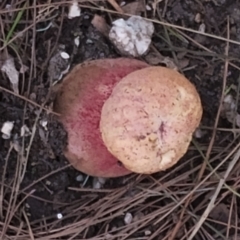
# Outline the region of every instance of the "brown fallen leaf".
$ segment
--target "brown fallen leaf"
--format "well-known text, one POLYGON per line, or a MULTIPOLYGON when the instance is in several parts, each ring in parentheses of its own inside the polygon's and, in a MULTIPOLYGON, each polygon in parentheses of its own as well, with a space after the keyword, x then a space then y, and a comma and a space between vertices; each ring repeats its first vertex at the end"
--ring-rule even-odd
POLYGON ((174 62, 172 58, 168 57, 165 57, 160 54, 161 53, 155 52, 149 52, 145 57, 146 62, 151 65, 156 65, 163 64, 167 66, 165 67, 167 67, 174 70, 178 70, 178 68, 174 62))
POLYGON ((110 27, 106 22, 104 18, 96 14, 95 14, 91 22, 92 25, 100 32, 105 36, 108 37, 110 29, 110 27))
POLYGON ((158 53, 151 51, 145 56, 145 61, 151 65, 157 65, 161 63, 164 57, 159 53, 158 53))
MULTIPOLYGON (((220 221, 224 223, 228 223, 230 214, 230 210, 228 209, 227 205, 226 205, 222 203, 219 204, 210 212, 209 217, 210 217, 215 220, 218 221, 220 221)), ((235 224, 234 223, 234 216, 232 213, 231 219, 231 223, 235 224)))
POLYGON ((178 61, 178 63, 179 69, 183 69, 189 65, 189 59, 188 58, 184 58, 178 61))
POLYGON ((116 11, 120 13, 124 13, 122 9, 119 5, 115 0, 107 0, 109 3, 116 11))
POLYGON ((133 2, 132 2, 123 6, 122 5, 122 9, 124 12, 125 13, 133 15, 139 15, 146 10, 145 9, 144 1, 140 0, 137 1, 133 2))

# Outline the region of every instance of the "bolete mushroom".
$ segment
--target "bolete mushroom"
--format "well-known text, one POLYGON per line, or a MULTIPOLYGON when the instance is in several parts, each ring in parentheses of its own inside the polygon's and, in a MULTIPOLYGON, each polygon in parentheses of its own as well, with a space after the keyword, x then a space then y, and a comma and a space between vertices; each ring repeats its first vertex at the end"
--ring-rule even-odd
POLYGON ((148 66, 146 63, 137 60, 124 58, 113 59, 96 60, 77 65, 64 79, 58 92, 54 106, 54 110, 60 114, 60 120, 68 134, 68 143, 65 152, 65 156, 75 168, 89 175, 101 177, 116 177, 125 175, 131 172, 120 164, 117 158, 112 155, 107 149, 103 142, 99 128, 100 117, 103 104, 108 98, 117 82, 130 73, 148 66))
POLYGON ((103 177, 116 177, 125 175, 133 172, 147 174, 153 173, 170 168, 185 154, 192 138, 193 133, 198 126, 202 116, 202 108, 200 98, 193 84, 181 74, 176 71, 163 67, 152 67, 141 61, 124 58, 114 59, 97 60, 77 65, 64 79, 54 105, 54 110, 61 114, 60 119, 68 134, 68 142, 65 155, 75 168, 89 175, 103 177))
POLYGON ((129 170, 136 173, 149 174, 168 169, 176 163, 186 152, 189 146, 193 133, 198 126, 202 116, 202 108, 199 96, 193 84, 181 74, 176 71, 163 67, 148 67, 130 73, 119 81, 113 89, 112 93, 105 102, 102 108, 100 124, 100 129, 103 141, 111 153, 129 170))

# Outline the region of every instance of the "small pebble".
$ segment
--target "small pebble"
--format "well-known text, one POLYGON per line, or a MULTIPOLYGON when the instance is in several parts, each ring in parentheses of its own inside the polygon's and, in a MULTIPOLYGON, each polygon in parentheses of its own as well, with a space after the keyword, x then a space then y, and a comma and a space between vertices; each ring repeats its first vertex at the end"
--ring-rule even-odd
POLYGON ((103 185, 105 184, 107 179, 106 178, 98 177, 98 181, 103 185))
POLYGON ((125 1, 124 1, 123 0, 120 4, 121 7, 127 4, 126 3, 125 1))
POLYGON ((88 15, 84 15, 83 19, 84 18, 86 20, 87 20, 91 17, 88 15))
POLYGON ((47 180, 46 183, 46 185, 50 186, 51 184, 51 182, 47 180))
POLYGON ((67 68, 61 72, 62 75, 68 73, 70 68, 70 64, 68 64, 67 68))
POLYGON ((151 231, 149 230, 145 230, 144 234, 146 235, 144 236, 148 236, 151 235, 151 231))
POLYGON ((26 208, 30 208, 30 206, 27 202, 25 205, 26 208))
POLYGON ((199 138, 198 139, 202 138, 203 134, 202 130, 198 128, 197 128, 194 133, 195 138, 199 138))
POLYGON ((82 174, 80 174, 76 177, 76 181, 81 182, 85 179, 84 178, 82 174))
POLYGON ((136 57, 145 54, 150 47, 152 35, 154 31, 154 26, 152 22, 148 21, 143 18, 139 16, 132 16, 126 20, 122 18, 116 20, 112 22, 112 26, 109 33, 109 39, 122 54, 136 57))
POLYGON ((80 43, 80 39, 78 35, 74 40, 75 45, 78 47, 80 43))
POLYGON ((145 6, 147 11, 151 11, 152 10, 150 6, 148 5, 145 6))
POLYGON ((11 132, 14 126, 14 122, 10 121, 6 121, 3 125, 1 129, 2 134, 2 138, 5 139, 9 139, 11 136, 11 132))
POLYGON ((107 233, 105 237, 107 239, 105 240, 114 239, 114 236, 111 234, 107 233))
POLYGON ((48 121, 46 120, 41 120, 40 123, 43 128, 47 131, 47 127, 48 121))
POLYGON ((200 23, 201 21, 201 14, 199 13, 197 13, 195 17, 195 21, 196 23, 200 23))
POLYGON ((20 136, 22 137, 25 136, 25 137, 31 135, 31 133, 28 127, 24 124, 21 128, 20 132, 20 136))
POLYGON ((99 179, 95 178, 93 180, 93 188, 96 189, 101 189, 102 185, 98 180, 99 179))
POLYGON ((13 147, 16 152, 20 152, 22 148, 21 147, 17 138, 14 137, 12 144, 13 147))
POLYGON ((94 42, 90 39, 87 39, 86 42, 86 44, 92 44, 94 42))
POLYGON ((61 52, 60 54, 63 59, 69 59, 70 58, 69 54, 65 52, 61 52))
POLYGON ((205 33, 206 26, 203 22, 201 25, 200 23, 199 30, 200 32, 205 33))
POLYGON ((69 8, 68 18, 71 19, 77 17, 79 17, 81 14, 81 10, 79 6, 78 7, 78 2, 75 0, 74 0, 72 4, 69 8))
POLYGON ((133 219, 133 218, 132 214, 128 212, 128 214, 127 212, 124 218, 124 223, 127 225, 131 223, 133 219))
POLYGON ((101 189, 105 183, 106 182, 106 178, 102 178, 100 177, 96 178, 96 176, 93 180, 93 188, 96 189, 101 189))
POLYGON ((57 216, 58 219, 62 219, 63 217, 64 216, 60 213, 58 213, 57 216))
POLYGON ((229 94, 225 96, 223 102, 226 103, 232 104, 234 101, 234 99, 232 95, 230 94, 229 94))

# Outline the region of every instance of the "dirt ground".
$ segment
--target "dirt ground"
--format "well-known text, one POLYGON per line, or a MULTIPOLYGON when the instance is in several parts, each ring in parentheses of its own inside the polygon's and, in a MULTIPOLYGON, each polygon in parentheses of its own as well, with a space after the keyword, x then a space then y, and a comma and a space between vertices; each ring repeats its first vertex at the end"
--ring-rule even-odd
MULTIPOLYGON (((67 141, 67 135, 52 109, 54 97, 51 87, 65 69, 87 60, 121 56, 107 38, 90 23, 95 14, 102 16, 110 26, 112 21, 122 16, 106 1, 81 1, 81 16, 72 19, 68 18, 68 2, 36 0, 30 1, 6 1, 0 1, 0 37, 0 67, 8 57, 12 55, 19 75, 19 93, 14 92, 6 73, 0 70, 0 127, 8 121, 15 123, 9 139, 0 136, 0 239, 8 240, 47 239, 162 239, 191 239, 202 240, 239 239, 240 210, 238 209, 239 199, 239 163, 236 159, 239 153, 239 131, 237 122, 232 123, 220 113, 221 101, 226 94, 231 94, 236 102, 235 115, 239 109, 238 100, 239 93, 240 17, 240 2, 235 0, 184 0, 157 1, 144 1, 144 6, 137 13, 154 21, 155 30, 149 52, 140 58, 150 64, 165 65, 160 59, 167 56, 190 81, 194 83, 201 97, 204 112, 200 127, 187 153, 177 165, 167 171, 145 176, 133 174, 125 177, 104 180, 87 176, 71 167, 62 152, 67 141), (62 49, 69 54, 70 59, 63 59, 58 55, 62 49), (206 35, 197 33, 201 27, 205 28, 206 35), (73 43, 78 36, 80 45, 73 43), (21 10, 22 14, 13 28, 21 10), (9 41, 4 45, 10 32, 9 41), (23 133, 23 125, 28 126, 23 133), (10 8, 6 8, 7 4, 11 4, 10 8), (168 23, 173 25, 165 25, 161 23, 168 23)), ((124 11, 136 11, 136 5, 131 6, 124 11)))

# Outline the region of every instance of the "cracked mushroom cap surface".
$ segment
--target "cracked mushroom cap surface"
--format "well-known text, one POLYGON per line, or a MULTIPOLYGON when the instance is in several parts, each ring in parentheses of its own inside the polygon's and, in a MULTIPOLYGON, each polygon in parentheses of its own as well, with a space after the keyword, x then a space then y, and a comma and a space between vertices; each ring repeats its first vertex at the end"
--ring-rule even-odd
POLYGON ((149 67, 133 72, 124 77, 114 88, 111 95, 104 103, 101 114, 100 129, 103 141, 111 153, 122 162, 125 167, 133 172, 145 174, 149 174, 168 169, 178 162, 178 161, 186 152, 188 148, 195 130, 199 125, 202 115, 202 107, 200 97, 193 84, 181 74, 174 70, 163 67, 149 67))

